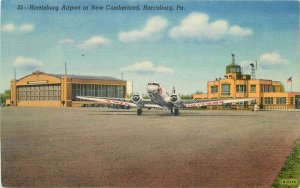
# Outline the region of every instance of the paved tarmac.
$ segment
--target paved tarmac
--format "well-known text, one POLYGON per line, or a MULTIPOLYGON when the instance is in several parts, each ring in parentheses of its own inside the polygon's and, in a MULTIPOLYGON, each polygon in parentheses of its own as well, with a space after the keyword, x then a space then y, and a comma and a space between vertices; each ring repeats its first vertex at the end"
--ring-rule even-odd
POLYGON ((182 111, 179 117, 174 117, 166 111, 145 111, 143 116, 137 116, 134 111, 93 108, 26 108, 6 107, 1 109, 1 166, 2 184, 9 187, 30 186, 82 186, 86 187, 95 186, 124 186, 128 187, 147 186, 192 186, 201 187, 205 186, 220 187, 228 186, 233 187, 257 186, 270 187, 284 163, 292 148, 295 141, 300 138, 300 112, 261 112, 239 111, 182 111))

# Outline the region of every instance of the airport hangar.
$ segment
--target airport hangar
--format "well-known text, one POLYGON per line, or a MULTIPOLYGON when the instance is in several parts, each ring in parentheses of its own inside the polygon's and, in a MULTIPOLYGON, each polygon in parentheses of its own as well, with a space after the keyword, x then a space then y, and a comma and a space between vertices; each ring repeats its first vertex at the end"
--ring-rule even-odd
POLYGON ((11 81, 11 94, 10 105, 15 106, 34 106, 73 107, 80 106, 84 104, 89 104, 89 101, 83 101, 76 98, 76 96, 92 96, 101 97, 124 98, 126 97, 127 85, 127 81, 122 80, 111 77, 103 76, 91 76, 73 75, 53 74, 49 74, 37 71, 30 74, 19 79, 15 79, 11 81))

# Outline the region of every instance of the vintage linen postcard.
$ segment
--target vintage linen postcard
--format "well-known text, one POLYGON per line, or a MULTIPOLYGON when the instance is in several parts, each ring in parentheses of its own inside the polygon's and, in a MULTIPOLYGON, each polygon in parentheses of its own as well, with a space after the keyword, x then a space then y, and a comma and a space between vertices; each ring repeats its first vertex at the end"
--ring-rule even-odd
POLYGON ((300 182, 300 121, 299 1, 196 1, 168 0, 164 1, 122 0, 97 1, 93 0, 42 0, 1 0, 1 184, 5 187, 150 187, 298 187, 300 182))

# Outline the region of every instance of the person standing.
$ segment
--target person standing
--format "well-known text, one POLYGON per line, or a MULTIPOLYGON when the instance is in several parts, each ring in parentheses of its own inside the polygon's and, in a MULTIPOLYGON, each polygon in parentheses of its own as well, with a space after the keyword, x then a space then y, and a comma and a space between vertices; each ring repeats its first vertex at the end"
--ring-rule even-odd
POLYGON ((254 112, 257 112, 258 111, 258 107, 257 103, 255 103, 254 108, 254 112))

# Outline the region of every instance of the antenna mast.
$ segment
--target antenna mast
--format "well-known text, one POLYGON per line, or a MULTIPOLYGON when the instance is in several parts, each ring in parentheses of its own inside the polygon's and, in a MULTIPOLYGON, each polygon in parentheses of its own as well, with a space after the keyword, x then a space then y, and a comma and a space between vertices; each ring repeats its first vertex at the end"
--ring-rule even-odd
POLYGON ((16 67, 14 67, 14 80, 16 80, 16 67))
POLYGON ((254 63, 252 63, 250 64, 251 68, 251 79, 254 80, 256 79, 256 75, 255 72, 257 69, 257 60, 255 60, 255 66, 254 63))
POLYGON ((65 76, 67 76, 67 63, 65 61, 65 76))
POLYGON ((235 64, 235 54, 232 53, 231 56, 232 54, 232 64, 235 64))

